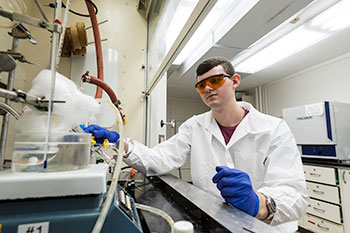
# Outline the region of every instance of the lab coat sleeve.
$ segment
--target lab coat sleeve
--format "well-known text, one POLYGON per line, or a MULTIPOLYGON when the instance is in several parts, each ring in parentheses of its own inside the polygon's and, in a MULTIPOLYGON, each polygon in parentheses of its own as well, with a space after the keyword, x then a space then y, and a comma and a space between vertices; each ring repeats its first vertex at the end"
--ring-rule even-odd
POLYGON ((273 198, 276 202, 277 210, 275 215, 271 222, 271 225, 275 225, 286 222, 298 220, 301 218, 307 206, 309 199, 300 155, 296 143, 295 139, 285 121, 281 121, 275 132, 271 142, 271 145, 269 149, 265 164, 266 168, 266 173, 263 186, 256 191, 262 193, 273 198))
POLYGON ((176 168, 178 168, 185 164, 188 157, 190 153, 192 128, 189 122, 192 120, 188 120, 180 126, 178 133, 169 139, 159 144, 152 148, 148 148, 148 147, 140 143, 135 141, 133 152, 123 161, 137 170, 147 175, 147 176, 164 174, 176 168))

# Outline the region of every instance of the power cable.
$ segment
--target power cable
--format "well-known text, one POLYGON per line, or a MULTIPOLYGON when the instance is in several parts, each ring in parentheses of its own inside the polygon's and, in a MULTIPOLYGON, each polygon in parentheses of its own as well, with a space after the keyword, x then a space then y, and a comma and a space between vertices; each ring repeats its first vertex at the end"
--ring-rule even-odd
MULTIPOLYGON (((70 9, 69 8, 69 12, 70 12, 76 15, 83 17, 90 17, 89 14, 83 14, 70 9)), ((95 9, 95 15, 97 15, 98 11, 98 9, 96 5, 90 0, 87 1, 90 2, 93 6, 95 9)), ((55 3, 51 3, 45 6, 47 6, 52 7, 50 8, 55 8, 56 6, 56 4, 55 3)), ((62 1, 62 7, 65 8, 66 8, 66 6, 62 1)))

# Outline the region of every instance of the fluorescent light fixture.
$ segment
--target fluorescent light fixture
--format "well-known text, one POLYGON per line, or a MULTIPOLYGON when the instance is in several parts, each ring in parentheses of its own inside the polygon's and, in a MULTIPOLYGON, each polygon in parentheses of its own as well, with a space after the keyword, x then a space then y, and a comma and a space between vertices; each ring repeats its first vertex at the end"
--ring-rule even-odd
MULTIPOLYGON (((236 22, 253 6, 259 1, 257 0, 218 0, 214 6, 210 11, 182 50, 173 63, 175 65, 180 65, 188 58, 196 53, 196 50, 206 38, 210 37, 215 30, 220 26, 227 26, 227 29, 232 26, 232 22, 236 22), (226 22, 226 18, 230 19, 229 25, 222 25, 226 22)), ((215 42, 213 40, 213 45, 215 42)))
POLYGON ((208 29, 212 28, 222 14, 222 12, 225 8, 225 4, 223 4, 224 2, 229 3, 229 0, 221 0, 223 1, 218 1, 208 14, 196 31, 177 57, 173 63, 174 65, 178 65, 182 64, 183 61, 190 56, 190 55, 195 49, 198 46, 199 42, 203 40, 204 36, 208 33, 208 29))
POLYGON ((258 44, 254 44, 251 48, 234 58, 232 62, 237 72, 250 73, 255 73, 306 48, 313 45, 322 40, 350 26, 350 0, 342 0, 336 4, 314 17, 313 18, 264 48, 255 53, 254 52, 254 48, 259 46, 258 44))

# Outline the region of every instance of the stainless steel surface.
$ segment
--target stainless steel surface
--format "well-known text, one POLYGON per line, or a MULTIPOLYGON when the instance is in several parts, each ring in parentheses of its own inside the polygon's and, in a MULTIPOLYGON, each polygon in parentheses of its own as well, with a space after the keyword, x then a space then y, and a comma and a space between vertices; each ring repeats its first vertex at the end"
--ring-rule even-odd
MULTIPOLYGON (((6 113, 3 117, 3 118, 0 143, 0 171, 4 170, 3 169, 4 161, 5 157, 5 153, 7 137, 9 120, 9 113, 6 113)), ((9 73, 8 77, 7 90, 12 91, 14 87, 14 81, 15 69, 10 72, 9 73)), ((17 52, 19 39, 15 37, 14 36, 12 43, 12 47, 11 52, 17 52)), ((9 106, 11 106, 11 102, 7 97, 5 100, 5 104, 9 106)))
POLYGON ((215 197, 192 185, 171 175, 167 175, 158 177, 166 183, 208 215, 224 227, 231 232, 270 232, 268 233, 281 232, 275 228, 249 215, 234 207, 228 205, 224 203, 222 199, 215 197))

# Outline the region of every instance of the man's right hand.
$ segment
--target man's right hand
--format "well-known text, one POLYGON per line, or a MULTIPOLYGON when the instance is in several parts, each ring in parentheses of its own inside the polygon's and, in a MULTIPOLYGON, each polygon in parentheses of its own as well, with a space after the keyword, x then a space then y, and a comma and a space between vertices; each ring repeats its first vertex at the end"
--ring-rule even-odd
POLYGON ((94 124, 92 124, 85 128, 84 130, 86 133, 90 133, 94 136, 97 143, 101 143, 102 144, 105 139, 108 139, 109 142, 114 143, 118 143, 119 139, 119 135, 118 133, 114 131, 110 131, 104 128, 94 124))

